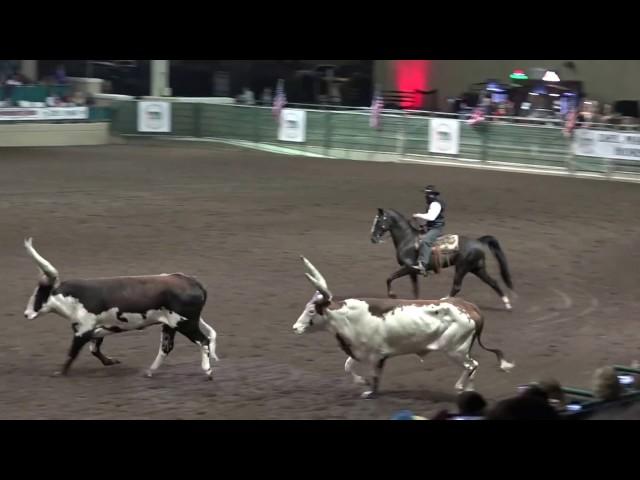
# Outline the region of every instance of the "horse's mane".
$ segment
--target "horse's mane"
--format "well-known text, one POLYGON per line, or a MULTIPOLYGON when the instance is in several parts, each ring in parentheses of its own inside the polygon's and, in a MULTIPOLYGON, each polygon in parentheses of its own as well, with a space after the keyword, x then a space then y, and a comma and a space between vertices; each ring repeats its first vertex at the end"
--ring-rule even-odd
POLYGON ((419 233, 420 233, 421 230, 417 227, 408 219, 401 213, 398 211, 394 209, 386 209, 386 211, 392 214, 396 219, 400 219, 411 228, 414 232, 419 233))

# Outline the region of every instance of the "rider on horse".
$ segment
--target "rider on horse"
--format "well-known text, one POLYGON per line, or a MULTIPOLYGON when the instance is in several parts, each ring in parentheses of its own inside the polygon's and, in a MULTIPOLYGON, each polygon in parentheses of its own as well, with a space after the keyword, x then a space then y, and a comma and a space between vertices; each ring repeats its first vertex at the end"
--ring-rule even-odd
POLYGON ((440 194, 433 185, 427 185, 424 190, 426 203, 426 213, 422 214, 417 213, 412 216, 416 218, 426 221, 427 232, 422 239, 420 245, 419 250, 418 263, 413 268, 420 271, 420 273, 426 276, 431 254, 431 250, 438 237, 442 235, 442 231, 445 225, 444 213, 445 207, 444 201, 440 198, 440 194))

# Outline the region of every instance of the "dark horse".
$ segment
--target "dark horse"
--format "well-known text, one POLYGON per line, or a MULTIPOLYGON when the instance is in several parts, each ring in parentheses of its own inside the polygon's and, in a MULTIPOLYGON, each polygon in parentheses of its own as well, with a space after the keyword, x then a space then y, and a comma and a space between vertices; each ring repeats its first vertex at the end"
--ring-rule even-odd
MULTIPOLYGON (((496 258, 499 265, 501 276, 505 284, 512 290, 513 286, 506 258, 496 238, 492 236, 484 236, 474 239, 459 235, 457 248, 448 251, 434 252, 431 256, 428 270, 435 271, 455 265, 455 274, 450 296, 453 297, 460 292, 463 279, 467 273, 471 272, 491 287, 501 298, 507 309, 512 309, 508 298, 494 279, 486 271, 485 247, 489 248, 496 258)), ((371 236, 372 243, 380 243, 382 237, 386 232, 390 232, 396 249, 397 260, 401 268, 392 274, 387 280, 387 296, 394 298, 394 294, 391 290, 391 283, 396 279, 410 274, 414 296, 418 299, 419 293, 417 277, 419 272, 411 267, 417 263, 418 249, 420 230, 413 225, 400 213, 391 209, 378 209, 378 213, 374 220, 371 236)))

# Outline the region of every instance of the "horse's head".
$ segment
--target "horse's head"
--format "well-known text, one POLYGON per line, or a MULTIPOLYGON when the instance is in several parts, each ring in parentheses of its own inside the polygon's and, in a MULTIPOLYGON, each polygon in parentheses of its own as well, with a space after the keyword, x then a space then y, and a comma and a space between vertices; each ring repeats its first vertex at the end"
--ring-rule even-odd
POLYGON ((376 244, 382 242, 382 238, 389 230, 394 219, 389 215, 387 211, 381 208, 378 208, 378 213, 374 219, 372 228, 371 233, 371 242, 376 244))

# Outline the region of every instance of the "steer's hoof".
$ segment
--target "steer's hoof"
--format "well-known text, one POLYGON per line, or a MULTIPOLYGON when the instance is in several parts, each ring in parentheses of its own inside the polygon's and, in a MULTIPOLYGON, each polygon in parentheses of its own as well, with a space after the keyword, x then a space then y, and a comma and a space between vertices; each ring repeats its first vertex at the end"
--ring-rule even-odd
POLYGON ((59 377, 66 376, 66 373, 62 371, 56 371, 51 374, 51 377, 59 377))
POLYGON ((361 394, 361 398, 364 399, 374 399, 377 397, 377 393, 373 391, 366 391, 361 394))
POLYGON ((148 378, 152 378, 153 376, 153 372, 151 370, 147 370, 144 374, 144 377, 148 378))
POLYGON ((110 366, 122 363, 119 360, 111 358, 110 358, 106 360, 104 364, 106 366, 110 366))

